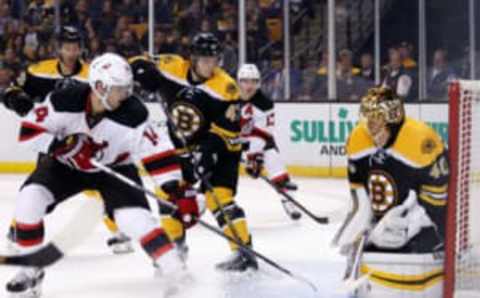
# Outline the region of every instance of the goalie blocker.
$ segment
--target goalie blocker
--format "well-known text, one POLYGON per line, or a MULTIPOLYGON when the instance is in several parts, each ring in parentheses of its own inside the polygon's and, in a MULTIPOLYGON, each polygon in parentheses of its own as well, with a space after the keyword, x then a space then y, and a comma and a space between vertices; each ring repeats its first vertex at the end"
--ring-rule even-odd
POLYGON ((361 121, 352 132, 347 143, 348 165, 348 176, 351 187, 353 207, 351 212, 334 240, 334 244, 340 247, 343 252, 348 253, 362 234, 366 232, 368 236, 357 272, 357 277, 368 275, 367 281, 358 288, 358 297, 442 297, 444 220, 447 197, 447 186, 449 173, 446 151, 440 137, 427 125, 405 116, 402 100, 392 90, 385 88, 372 88, 362 99, 360 110, 361 121))

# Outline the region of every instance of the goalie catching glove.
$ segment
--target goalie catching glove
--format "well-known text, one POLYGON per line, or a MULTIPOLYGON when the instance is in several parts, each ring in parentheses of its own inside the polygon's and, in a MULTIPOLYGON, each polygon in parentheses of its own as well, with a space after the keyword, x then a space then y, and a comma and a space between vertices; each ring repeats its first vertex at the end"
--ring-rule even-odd
POLYGON ((66 137, 62 140, 54 142, 50 148, 50 153, 60 162, 74 169, 84 172, 93 172, 98 171, 96 167, 90 163, 90 159, 95 157, 98 152, 108 146, 105 142, 101 144, 95 142, 92 137, 82 133, 78 133, 66 137))
POLYGON ((369 241, 379 248, 396 249, 403 247, 424 228, 429 227, 434 225, 423 207, 418 204, 416 193, 412 190, 411 190, 406 200, 400 205, 393 208, 387 212, 372 230, 370 234, 369 241))

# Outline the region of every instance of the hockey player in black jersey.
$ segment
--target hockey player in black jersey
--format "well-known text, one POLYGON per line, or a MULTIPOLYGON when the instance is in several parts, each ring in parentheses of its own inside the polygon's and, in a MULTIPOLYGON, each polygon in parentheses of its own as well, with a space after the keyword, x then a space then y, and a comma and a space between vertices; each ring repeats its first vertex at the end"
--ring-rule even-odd
POLYGON ((347 253, 366 231, 367 239, 358 274, 368 276, 368 282, 359 290, 358 297, 442 297, 444 223, 449 173, 447 153, 441 138, 432 128, 422 122, 406 117, 402 99, 389 88, 378 87, 370 90, 362 99, 360 107, 360 121, 347 140, 348 176, 353 201, 352 210, 335 239, 335 243, 347 253))
MULTIPOLYGON (((192 162, 190 153, 184 155, 183 172, 192 184, 196 182, 200 169, 203 177, 209 176, 210 187, 203 186, 205 192, 207 208, 211 211, 225 234, 237 237, 246 245, 251 245, 251 239, 243 209, 234 201, 238 180, 238 170, 242 147, 239 142, 240 126, 240 98, 237 83, 224 71, 218 67, 223 49, 216 37, 209 33, 200 33, 193 38, 189 61, 175 55, 160 55, 157 65, 142 57, 137 57, 130 60, 134 71, 135 80, 146 90, 160 93, 173 123, 169 128, 178 151, 186 150, 200 156, 199 160, 192 162), (229 217, 225 219, 221 207, 229 217), (233 229, 229 226, 228 220, 232 223, 233 229)), ((250 268, 257 269, 257 260, 238 248, 235 243, 229 243, 233 253, 226 261, 217 265, 218 269, 224 270, 243 271, 250 268)), ((183 227, 175 218, 165 215, 163 219, 163 225, 173 240, 185 247, 185 235, 183 227)))
MULTIPOLYGON (((261 76, 259 71, 255 64, 245 64, 240 67, 237 74, 237 79, 240 90, 242 100, 245 102, 242 108, 241 129, 241 136, 249 143, 245 152, 246 162, 246 171, 252 178, 258 178, 264 168, 270 180, 280 189, 292 195, 297 190, 297 186, 292 182, 280 155, 279 149, 275 141, 274 134, 275 117, 273 101, 266 96, 260 88, 261 84, 261 76)), ((284 209, 288 216, 292 219, 297 220, 301 218, 301 214, 290 201, 282 198, 281 202, 284 209)))
POLYGON ((21 116, 25 115, 32 109, 34 101, 42 101, 49 92, 77 82, 87 82, 88 74, 88 65, 81 60, 82 46, 82 37, 76 28, 68 26, 63 26, 57 38, 57 58, 44 60, 28 66, 26 70, 17 78, 13 85, 4 92, 3 96, 3 100, 6 107, 14 111, 21 116))
MULTIPOLYGON (((88 85, 83 83, 50 93, 42 103, 38 104, 22 120, 19 137, 20 143, 45 154, 32 174, 27 178, 18 195, 15 216, 17 227, 17 243, 23 251, 35 249, 42 244, 44 233, 43 219, 48 209, 87 189, 98 190, 101 194, 106 208, 110 208, 121 231, 138 242, 158 267, 158 273, 173 283, 183 277, 185 267, 175 246, 151 214, 145 194, 100 171, 91 163, 91 158, 108 166, 138 183, 142 183, 135 162, 141 161, 157 186, 170 194, 168 199, 178 206, 175 216, 187 226, 192 225, 199 214, 195 193, 182 185, 180 164, 166 129, 161 130, 149 124, 147 108, 136 97, 132 97, 133 77, 129 63, 118 55, 107 53, 95 59, 91 65, 88 85)), ((43 268, 27 267, 19 272, 7 285, 7 291, 15 297, 38 297, 44 274, 43 268)))

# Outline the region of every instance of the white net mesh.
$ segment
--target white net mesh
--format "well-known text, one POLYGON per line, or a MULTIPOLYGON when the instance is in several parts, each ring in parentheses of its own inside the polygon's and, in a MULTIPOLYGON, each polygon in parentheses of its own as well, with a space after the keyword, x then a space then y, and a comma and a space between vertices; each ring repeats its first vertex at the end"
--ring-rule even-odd
POLYGON ((454 248, 455 252, 455 280, 454 289, 455 297, 480 297, 480 81, 460 81, 460 89, 458 111, 458 126, 457 135, 458 149, 456 153, 457 157, 457 162, 451 165, 457 168, 457 180, 450 183, 456 183, 456 232, 454 248))

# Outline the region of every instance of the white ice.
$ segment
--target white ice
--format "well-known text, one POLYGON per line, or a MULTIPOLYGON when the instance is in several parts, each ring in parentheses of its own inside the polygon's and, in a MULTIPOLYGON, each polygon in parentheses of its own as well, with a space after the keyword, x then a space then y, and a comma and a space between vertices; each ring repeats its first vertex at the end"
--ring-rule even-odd
MULTIPOLYGON (((257 251, 274 260, 295 274, 310 279, 320 290, 315 293, 304 283, 294 280, 266 264, 260 261, 261 270, 257 273, 247 274, 222 274, 214 270, 215 263, 222 260, 228 255, 229 251, 226 241, 199 226, 188 231, 188 242, 190 249, 188 268, 192 278, 183 285, 183 290, 173 297, 177 298, 192 297, 231 298, 317 297, 338 298, 348 296, 338 291, 345 264, 344 258, 340 256, 336 250, 330 247, 330 242, 340 222, 338 221, 328 225, 319 225, 305 216, 298 222, 292 222, 284 213, 277 194, 262 181, 242 178, 239 186, 238 203, 244 207, 253 238, 254 247, 257 251)), ((48 269, 43 289, 43 297, 54 298, 114 298, 152 298, 164 297, 161 280, 154 279, 152 263, 137 245, 135 254, 121 255, 113 255, 104 244, 109 235, 104 225, 99 225, 94 233, 64 259, 48 269)), ((297 193, 297 198, 315 213, 322 214, 337 210, 346 210, 348 201, 347 182, 342 179, 315 179, 297 178, 300 189, 297 193)), ((2 192, 0 200, 0 251, 5 252, 5 243, 4 239, 14 208, 16 194, 26 176, 19 175, 2 175, 0 179, 0 188, 2 192)), ((46 218, 47 237, 55 233, 74 211, 83 195, 79 195, 58 207, 55 212, 46 218)), ((0 266, 0 297, 8 297, 3 286, 15 273, 17 268, 4 266, 0 266)), ((208 212, 203 218, 210 223, 215 223, 208 212)))

